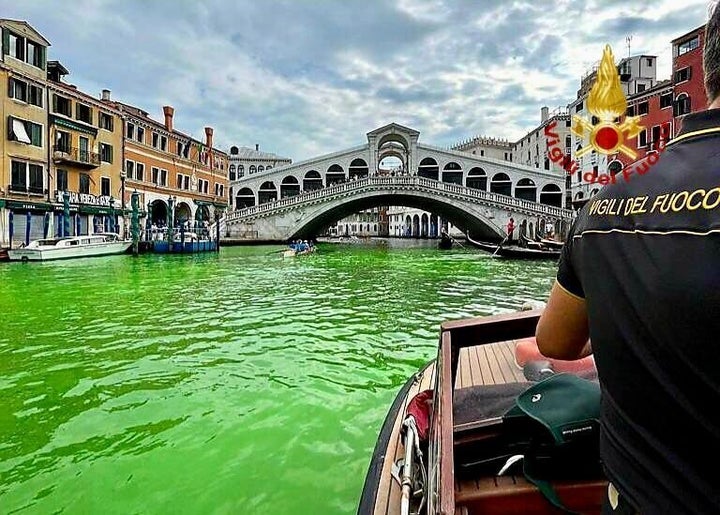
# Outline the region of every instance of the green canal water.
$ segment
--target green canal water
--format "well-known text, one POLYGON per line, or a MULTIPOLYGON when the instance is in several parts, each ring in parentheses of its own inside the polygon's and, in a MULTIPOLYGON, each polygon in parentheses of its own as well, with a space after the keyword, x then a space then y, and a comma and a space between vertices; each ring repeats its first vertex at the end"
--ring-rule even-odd
POLYGON ((522 263, 491 259, 488 254, 462 249, 442 253, 429 244, 324 245, 315 256, 283 260, 273 247, 225 248, 218 254, 187 256, 121 256, 35 264, 0 263, 0 513, 128 514, 354 514, 380 425, 394 396, 405 380, 435 354, 439 325, 442 320, 515 311, 527 300, 545 300, 556 270, 554 263, 522 263))

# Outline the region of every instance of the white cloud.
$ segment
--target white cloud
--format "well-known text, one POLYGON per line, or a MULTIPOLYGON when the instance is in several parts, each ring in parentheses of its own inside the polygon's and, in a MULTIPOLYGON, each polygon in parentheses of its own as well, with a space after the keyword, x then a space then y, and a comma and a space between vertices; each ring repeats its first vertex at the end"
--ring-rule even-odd
POLYGON ((206 125, 215 126, 216 142, 220 146, 261 144, 262 148, 298 160, 362 143, 366 132, 393 120, 420 130, 421 141, 442 147, 478 133, 516 139, 538 123, 540 106, 565 105, 573 99, 583 73, 599 59, 605 42, 612 45, 617 59, 626 54, 625 35, 632 34, 632 53, 659 54, 659 78, 670 78, 670 41, 705 22, 706 0, 689 0, 680 5, 674 0, 560 0, 516 1, 432 0, 288 2, 275 0, 229 2, 210 0, 202 2, 79 0, 57 9, 55 0, 0 1, 0 12, 7 17, 27 20, 52 42, 50 58, 60 60, 73 72, 69 79, 91 95, 106 87, 113 90, 114 97, 143 108, 160 119, 162 104, 176 106, 176 127, 200 138, 206 125))

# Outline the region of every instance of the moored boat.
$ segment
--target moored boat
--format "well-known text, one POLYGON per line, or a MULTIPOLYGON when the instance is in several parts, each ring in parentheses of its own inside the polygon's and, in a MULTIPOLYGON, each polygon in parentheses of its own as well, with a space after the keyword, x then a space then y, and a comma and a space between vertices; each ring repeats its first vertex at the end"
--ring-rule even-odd
POLYGON ((49 239, 41 239, 32 241, 25 247, 8 250, 8 256, 11 261, 41 261, 121 254, 127 251, 132 244, 132 240, 123 240, 118 234, 112 233, 102 233, 104 234, 86 235, 49 239))
MULTIPOLYGON (((560 512, 515 465, 518 456, 505 454, 507 444, 506 419, 492 414, 500 407, 502 412, 514 403, 519 394, 541 383, 530 382, 516 365, 515 340, 529 337, 534 334, 541 310, 442 323, 437 357, 410 379, 397 396, 382 427, 368 471, 358 510, 360 515, 419 514, 551 514, 560 512), (427 417, 417 408, 417 399, 429 407, 427 417)), ((587 476, 550 479, 548 483, 563 505, 572 511, 585 514, 599 514, 608 483, 600 472, 587 476)))
POLYGON ((199 236, 195 232, 189 231, 179 231, 174 234, 172 245, 165 240, 158 240, 153 242, 153 251, 157 253, 192 253, 216 251, 217 247, 216 241, 212 240, 206 236, 199 236))

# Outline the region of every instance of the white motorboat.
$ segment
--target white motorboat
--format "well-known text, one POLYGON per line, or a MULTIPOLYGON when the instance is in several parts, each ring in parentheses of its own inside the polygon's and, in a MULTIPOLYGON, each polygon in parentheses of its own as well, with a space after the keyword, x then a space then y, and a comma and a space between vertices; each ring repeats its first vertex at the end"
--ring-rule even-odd
POLYGON ((104 234, 86 235, 49 239, 42 239, 33 241, 25 247, 9 250, 8 254, 11 261, 40 261, 120 254, 125 252, 132 244, 132 240, 122 240, 118 234, 112 233, 102 233, 104 234))

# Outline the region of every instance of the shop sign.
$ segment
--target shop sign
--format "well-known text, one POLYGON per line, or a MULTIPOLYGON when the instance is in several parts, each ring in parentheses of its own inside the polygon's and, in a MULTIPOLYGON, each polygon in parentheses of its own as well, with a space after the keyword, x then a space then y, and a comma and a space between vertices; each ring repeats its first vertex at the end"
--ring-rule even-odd
MULTIPOLYGON (((105 207, 111 207, 111 196, 97 196, 89 194, 74 192, 68 192, 70 197, 69 202, 73 204, 80 204, 105 207)), ((57 191, 57 202, 62 203, 64 202, 64 192, 60 191, 57 191)))

